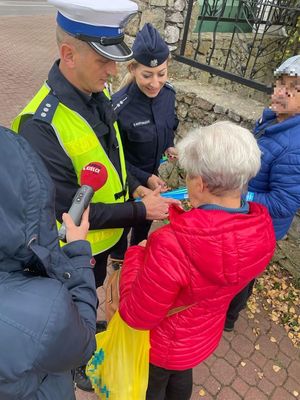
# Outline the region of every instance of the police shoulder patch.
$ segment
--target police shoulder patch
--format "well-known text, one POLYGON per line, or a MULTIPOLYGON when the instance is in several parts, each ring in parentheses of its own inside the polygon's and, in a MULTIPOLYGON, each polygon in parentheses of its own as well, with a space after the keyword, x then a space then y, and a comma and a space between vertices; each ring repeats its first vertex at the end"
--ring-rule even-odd
POLYGON ((59 101, 57 97, 52 94, 48 94, 42 102, 36 111, 33 117, 34 120, 38 120, 51 124, 54 114, 59 104, 59 101))
POLYGON ((169 89, 173 91, 175 94, 176 92, 176 91, 174 87, 171 83, 167 81, 164 86, 169 89))
POLYGON ((128 104, 129 100, 129 96, 126 92, 124 95, 117 99, 113 99, 113 107, 115 112, 118 113, 124 106, 128 104))

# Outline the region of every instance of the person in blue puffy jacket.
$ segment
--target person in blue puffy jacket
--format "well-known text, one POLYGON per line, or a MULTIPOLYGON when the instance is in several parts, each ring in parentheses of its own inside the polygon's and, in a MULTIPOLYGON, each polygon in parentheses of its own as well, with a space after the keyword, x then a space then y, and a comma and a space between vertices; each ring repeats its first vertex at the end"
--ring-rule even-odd
MULTIPOLYGON (((271 99, 271 106, 263 111, 262 117, 257 122, 253 130, 262 153, 260 171, 249 183, 246 200, 260 203, 266 206, 272 219, 277 240, 284 238, 300 205, 300 54, 288 59, 274 71, 276 81, 271 99)), ((247 300, 252 292, 254 281, 233 299, 228 311, 225 327, 225 331, 232 331, 240 309, 245 307, 247 300)))
POLYGON ((259 147, 262 151, 262 166, 257 176, 250 181, 247 196, 248 200, 259 202, 267 207, 272 218, 277 240, 283 238, 287 233, 296 212, 300 205, 300 55, 288 58, 275 72, 276 82, 271 99, 271 107, 264 110, 262 117, 256 124, 254 132, 258 140, 259 147))

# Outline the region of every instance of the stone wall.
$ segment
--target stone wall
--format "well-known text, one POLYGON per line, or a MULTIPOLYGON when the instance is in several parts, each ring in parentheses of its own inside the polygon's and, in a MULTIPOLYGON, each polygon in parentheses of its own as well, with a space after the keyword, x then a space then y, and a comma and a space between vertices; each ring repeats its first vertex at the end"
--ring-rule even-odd
MULTIPOLYGON (((211 85, 201 83, 197 81, 185 80, 173 80, 173 84, 176 91, 176 108, 179 124, 175 139, 176 142, 186 135, 187 132, 197 127, 209 125, 217 121, 228 120, 241 125, 251 130, 255 122, 261 114, 264 104, 252 99, 245 100, 235 93, 226 91, 221 87, 218 88, 211 85)), ((183 172, 179 168, 178 164, 168 163, 163 163, 160 169, 160 175, 168 184, 172 188, 185 185, 183 172)))
MULTIPOLYGON (((138 30, 141 29, 146 22, 151 22, 159 31, 164 38, 172 53, 175 51, 178 53, 183 34, 184 23, 186 15, 188 0, 136 0, 139 7, 139 12, 129 24, 126 29, 127 39, 127 43, 131 45, 138 30)), ((205 72, 187 65, 173 61, 170 66, 169 71, 170 77, 174 79, 194 79, 200 82, 213 84, 217 86, 223 86, 231 91, 235 91, 245 97, 252 97, 264 102, 266 101, 266 95, 262 93, 205 72)), ((259 71, 258 78, 266 83, 272 83, 272 73, 270 65, 271 60, 274 55, 271 50, 277 46, 277 42, 272 35, 265 35, 264 46, 268 46, 267 54, 261 59, 265 66, 260 65, 256 66, 259 71)), ((217 39, 213 57, 211 61, 211 65, 218 67, 224 62, 231 39, 231 35, 226 33, 218 33, 217 39)), ((198 45, 198 35, 194 31, 199 13, 199 2, 195 0, 192 15, 185 56, 193 58, 198 45)), ((229 71, 236 73, 240 66, 235 60, 234 54, 240 54, 243 50, 250 46, 253 35, 250 33, 241 36, 232 44, 233 52, 229 62, 229 71)), ((201 33, 201 44, 197 51, 197 61, 205 62, 206 58, 210 51, 213 42, 211 33, 201 33)), ((113 88, 115 89, 119 87, 121 77, 125 75, 126 71, 126 65, 120 63, 120 67, 119 79, 113 81, 113 88)), ((254 59, 258 49, 253 47, 252 54, 254 59)), ((251 61, 247 68, 251 67, 251 61)))

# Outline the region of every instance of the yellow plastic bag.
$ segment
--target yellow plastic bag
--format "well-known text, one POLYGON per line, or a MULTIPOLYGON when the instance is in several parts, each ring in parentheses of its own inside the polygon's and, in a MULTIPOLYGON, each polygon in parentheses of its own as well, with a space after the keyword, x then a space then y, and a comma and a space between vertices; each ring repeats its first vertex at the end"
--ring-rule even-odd
POLYGON ((118 311, 114 315, 109 323, 107 330, 96 335, 97 346, 96 351, 87 366, 86 371, 91 381, 93 388, 101 400, 144 400, 148 384, 149 366, 149 354, 150 346, 149 331, 136 330, 128 326, 121 318, 118 311))

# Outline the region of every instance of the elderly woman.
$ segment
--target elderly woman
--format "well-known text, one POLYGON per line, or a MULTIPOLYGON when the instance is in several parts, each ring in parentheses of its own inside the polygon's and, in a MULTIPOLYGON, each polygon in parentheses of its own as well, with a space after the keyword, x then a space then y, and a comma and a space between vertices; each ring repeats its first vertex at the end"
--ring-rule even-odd
POLYGON ((138 329, 149 329, 151 341, 149 382, 146 400, 188 400, 192 391, 192 368, 208 357, 217 347, 223 331, 226 312, 232 298, 267 266, 275 250, 275 238, 271 220, 265 206, 241 200, 241 193, 246 190, 248 181, 255 176, 260 167, 260 151, 252 134, 247 130, 228 122, 219 122, 207 127, 201 128, 187 135, 178 145, 179 160, 187 175, 187 186, 192 210, 186 212, 177 207, 170 208, 170 223, 151 234, 148 241, 132 247, 127 251, 121 277, 120 315, 129 325, 138 329))

